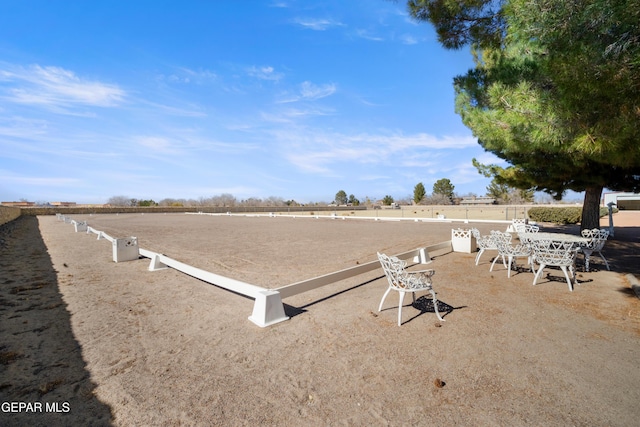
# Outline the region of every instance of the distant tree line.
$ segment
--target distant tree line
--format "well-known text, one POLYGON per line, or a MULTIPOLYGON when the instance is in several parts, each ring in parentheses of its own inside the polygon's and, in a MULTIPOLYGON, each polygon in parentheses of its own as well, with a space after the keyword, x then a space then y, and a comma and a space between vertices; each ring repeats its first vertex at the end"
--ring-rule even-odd
MULTIPOLYGON (((303 205, 293 200, 284 200, 283 198, 273 196, 263 199, 253 197, 239 200, 231 194, 226 193, 210 197, 201 197, 197 199, 171 198, 166 198, 157 202, 151 199, 147 200, 140 200, 126 196, 112 196, 107 200, 107 204, 113 206, 124 206, 128 207, 147 206, 193 207, 203 206, 224 207, 266 207, 299 206, 303 205)), ((306 205, 327 205, 327 203, 309 203, 306 205)))
POLYGON ((335 197, 334 204, 339 205, 347 205, 358 206, 360 205, 360 201, 352 194, 347 197, 347 195, 345 191, 344 190, 340 190, 336 193, 335 197))
MULTIPOLYGON (((412 200, 414 204, 437 205, 452 204, 463 196, 457 195, 454 191, 455 187, 448 178, 443 178, 436 181, 433 186, 432 195, 428 196, 424 185, 421 181, 415 186, 412 200)), ((494 199, 497 204, 520 204, 533 203, 535 193, 533 189, 523 190, 499 182, 494 178, 488 187, 486 187, 486 195, 494 199)), ((472 197, 477 195, 469 194, 464 197, 472 197)))
MULTIPOLYGON (((219 195, 195 199, 173 198, 166 198, 156 202, 152 199, 137 199, 126 196, 113 196, 108 199, 107 204, 113 206, 137 207, 150 206, 175 207, 197 207, 201 206, 222 207, 251 207, 316 206, 327 206, 331 204, 324 202, 299 203, 294 200, 286 200, 280 197, 273 196, 262 199, 254 197, 239 199, 227 192, 219 195)), ((352 194, 348 195, 343 189, 338 191, 332 204, 339 205, 359 206, 364 205, 370 207, 381 204, 387 206, 397 203, 407 205, 413 204, 432 205, 442 205, 453 204, 462 197, 455 193, 455 187, 449 179, 443 178, 436 181, 433 185, 431 196, 427 194, 424 184, 420 181, 414 188, 413 195, 402 199, 395 199, 390 195, 386 195, 378 200, 371 200, 367 195, 362 202, 352 194)), ((486 195, 495 199, 498 204, 520 204, 533 202, 534 190, 522 190, 499 183, 494 179, 488 187, 486 195)), ((467 196, 475 196, 473 193, 467 196)))
POLYGON ((412 200, 414 204, 442 205, 453 204, 455 196, 454 189, 455 187, 448 178, 443 178, 438 180, 434 183, 431 196, 428 196, 424 185, 421 181, 414 187, 413 198, 412 200))

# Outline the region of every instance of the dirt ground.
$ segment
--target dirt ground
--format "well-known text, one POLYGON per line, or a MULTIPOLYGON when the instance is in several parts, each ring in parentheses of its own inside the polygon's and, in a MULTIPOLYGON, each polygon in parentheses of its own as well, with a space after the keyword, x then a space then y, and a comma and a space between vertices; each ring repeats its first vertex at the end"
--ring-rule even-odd
MULTIPOLYGON (((389 296, 381 313, 376 310, 388 283, 378 270, 283 300, 289 320, 263 329, 248 321, 254 301, 170 269, 148 272, 149 260, 113 263, 111 242, 80 232, 53 217, 20 218, 0 227, 0 426, 39 425, 275 425, 505 425, 635 426, 640 418, 640 301, 631 289, 630 274, 640 277, 640 213, 619 211, 614 217, 616 232, 603 251, 612 269, 608 272, 597 255, 592 257, 590 272, 583 272, 582 257, 578 259, 578 285, 570 293, 561 271, 550 269, 535 287, 532 272, 520 264, 509 280, 500 262, 489 272, 492 254, 484 254, 478 267, 474 265, 475 254, 449 253, 433 257, 434 284, 446 322, 439 322, 422 294, 414 307, 405 301, 402 327, 397 326, 397 293, 389 296)), ((393 222, 363 220, 220 217, 170 214, 138 215, 78 216, 114 237, 137 236, 141 246, 215 273, 262 286, 273 288, 375 259, 376 250, 393 254, 449 240, 452 228, 476 226, 484 233, 506 227, 499 223, 393 222)), ((544 230, 577 233, 578 227, 543 225, 544 230)))

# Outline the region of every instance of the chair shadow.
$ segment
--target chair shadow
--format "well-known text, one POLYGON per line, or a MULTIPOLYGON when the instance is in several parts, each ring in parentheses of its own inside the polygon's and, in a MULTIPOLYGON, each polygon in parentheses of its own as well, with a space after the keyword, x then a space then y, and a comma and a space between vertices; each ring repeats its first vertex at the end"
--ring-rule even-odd
MULTIPOLYGON (((384 274, 361 283, 331 294, 308 303, 299 307, 293 306, 283 303, 285 314, 291 318, 297 316, 306 312, 309 307, 346 293, 357 289, 376 281, 385 278, 384 274)), ((432 299, 428 296, 423 296, 416 298, 415 304, 412 303, 408 305, 420 310, 420 313, 416 316, 414 318, 426 313, 435 313, 432 299)), ((465 308, 467 306, 455 307, 438 300, 438 309, 443 319, 455 310, 465 308)), ((383 308, 382 312, 389 309, 398 309, 397 305, 383 308)), ((414 320, 412 318, 406 321, 414 320)))
POLYGON ((292 318, 303 313, 307 312, 307 308, 330 299, 359 288, 386 277, 383 275, 371 279, 364 282, 342 290, 318 299, 310 302, 306 304, 299 307, 292 306, 284 303, 283 304, 286 315, 292 318))
MULTIPOLYGON (((543 283, 545 279, 549 282, 560 282, 566 284, 566 278, 560 267, 556 266, 551 266, 547 265, 544 269, 544 277, 539 277, 536 285, 543 283), (558 273, 553 275, 552 273, 558 273)), ((575 271, 575 284, 580 284, 589 283, 595 281, 592 279, 585 279, 581 277, 583 272, 579 271, 575 271)))
MULTIPOLYGON (((426 313, 435 314, 436 312, 434 306, 432 297, 429 295, 424 295, 416 298, 416 301, 402 306, 403 308, 412 307, 420 311, 417 314, 408 319, 403 321, 402 324, 405 324, 414 320, 426 313)), ((454 307, 440 300, 437 300, 438 311, 443 319, 456 310, 467 308, 467 306, 454 307)), ((398 305, 390 305, 380 311, 394 310, 398 309, 398 305)))
MULTIPOLYGON (((511 276, 514 276, 513 272, 514 273, 518 274, 525 273, 532 273, 532 271, 529 265, 525 264, 518 264, 512 263, 511 266, 511 276)), ((507 267, 504 267, 498 260, 495 265, 496 265, 500 264, 500 268, 496 269, 494 266, 494 270, 491 272, 499 272, 503 270, 505 275, 508 274, 507 269, 507 267)), ((483 264, 478 264, 481 265, 483 264)))
POLYGON ((39 231, 37 217, 24 216, 0 226, 0 361, 0 401, 5 402, 28 402, 42 404, 42 411, 2 413, 2 426, 43 425, 112 425, 114 421, 110 406, 100 401, 95 395, 96 386, 82 356, 82 348, 72 332, 70 314, 59 290, 58 274, 53 265, 39 231))
MULTIPOLYGON (((426 313, 430 313, 435 314, 436 312, 433 301, 432 297, 429 295, 424 295, 416 298, 416 302, 408 305, 415 308, 421 312, 419 313, 408 320, 404 321, 403 324, 411 321, 426 313)), ((437 305, 438 311, 443 319, 450 315, 453 311, 465 308, 467 308, 467 306, 454 307, 440 300, 437 300, 437 305)))

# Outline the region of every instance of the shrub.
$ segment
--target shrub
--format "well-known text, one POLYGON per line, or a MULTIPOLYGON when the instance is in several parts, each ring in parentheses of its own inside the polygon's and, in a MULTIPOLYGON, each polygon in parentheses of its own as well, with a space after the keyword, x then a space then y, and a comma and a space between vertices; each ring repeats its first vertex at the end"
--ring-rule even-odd
POLYGON ((531 220, 538 222, 545 222, 559 224, 576 224, 580 222, 582 209, 581 207, 533 207, 528 210, 528 215, 531 220))
MULTIPOLYGON (((608 216, 608 207, 600 207, 600 215, 601 219, 603 217, 608 216)), ((618 208, 613 208, 612 211, 612 213, 616 213, 618 212, 618 208)))
MULTIPOLYGON (((533 207, 528 210, 528 215, 531 220, 538 222, 546 222, 558 224, 576 224, 580 222, 582 209, 581 207, 533 207)), ((601 218, 608 215, 608 207, 601 207, 599 213, 601 218)), ((613 210, 614 213, 618 211, 616 207, 613 210)))

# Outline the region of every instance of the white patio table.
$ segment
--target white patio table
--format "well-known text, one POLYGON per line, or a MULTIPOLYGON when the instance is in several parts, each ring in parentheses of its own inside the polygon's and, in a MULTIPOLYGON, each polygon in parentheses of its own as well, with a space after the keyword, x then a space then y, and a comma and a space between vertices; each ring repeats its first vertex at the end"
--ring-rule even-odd
POLYGON ((550 240, 556 242, 562 242, 571 243, 578 246, 581 244, 587 243, 589 239, 581 236, 570 234, 563 233, 541 232, 536 233, 521 233, 525 239, 534 240, 550 240))
POLYGON ((566 243, 571 244, 574 249, 580 251, 582 246, 587 244, 590 239, 577 235, 563 233, 543 232, 538 232, 536 233, 519 233, 519 239, 525 243, 532 241, 548 240, 553 242, 566 243))

